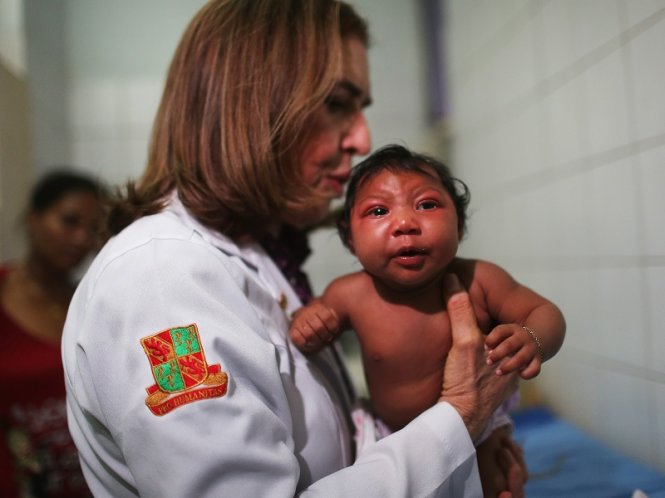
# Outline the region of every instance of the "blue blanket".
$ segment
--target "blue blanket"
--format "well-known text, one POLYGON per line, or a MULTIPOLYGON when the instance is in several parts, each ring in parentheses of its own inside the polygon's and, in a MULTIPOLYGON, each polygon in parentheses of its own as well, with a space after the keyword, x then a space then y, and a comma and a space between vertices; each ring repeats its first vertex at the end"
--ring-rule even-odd
POLYGON ((526 487, 526 497, 534 498, 630 498, 636 489, 640 489, 650 498, 665 498, 665 475, 646 465, 624 455, 610 448, 599 441, 553 415, 550 411, 542 408, 531 408, 514 413, 515 429, 514 438, 523 446, 530 475, 530 479, 526 487))

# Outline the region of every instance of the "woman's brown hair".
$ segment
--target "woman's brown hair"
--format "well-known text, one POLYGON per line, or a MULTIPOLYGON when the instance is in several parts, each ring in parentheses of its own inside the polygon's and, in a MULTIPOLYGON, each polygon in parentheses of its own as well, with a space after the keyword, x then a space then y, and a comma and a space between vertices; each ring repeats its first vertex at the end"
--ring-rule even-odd
POLYGON ((235 237, 266 226, 278 214, 307 205, 313 195, 303 183, 296 159, 309 118, 331 91, 342 62, 342 39, 353 35, 368 45, 367 25, 348 4, 334 0, 211 0, 195 16, 184 33, 171 63, 153 129, 147 167, 138 182, 127 184, 127 193, 116 198, 109 220, 109 229, 115 234, 136 218, 162 210, 171 192, 176 188, 183 204, 201 223, 235 237))

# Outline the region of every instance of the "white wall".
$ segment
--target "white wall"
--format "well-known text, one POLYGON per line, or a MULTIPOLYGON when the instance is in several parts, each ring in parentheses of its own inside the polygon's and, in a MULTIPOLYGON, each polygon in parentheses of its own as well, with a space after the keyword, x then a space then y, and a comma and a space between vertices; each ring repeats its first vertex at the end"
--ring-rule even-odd
POLYGON ((562 352, 546 366, 537 382, 544 401, 563 416, 620 449, 665 471, 665 200, 665 68, 662 50, 665 45, 665 2, 646 0, 489 0, 479 1, 449 0, 448 20, 453 142, 453 163, 459 176, 468 181, 473 195, 470 234, 461 251, 466 254, 498 261, 523 281, 561 304, 568 321, 568 333, 562 352))
POLYGON ((68 67, 65 46, 66 32, 65 3, 40 0, 24 0, 24 11, 27 65, 26 79, 29 91, 33 146, 32 155, 37 176, 53 165, 62 165, 70 162, 70 151, 68 117, 68 105, 69 101, 67 71, 68 67))
POLYGON ((20 78, 25 75, 25 37, 23 17, 23 0, 0 0, 0 62, 6 67, 8 71, 20 78))
POLYGON ((18 258, 24 253, 26 246, 23 218, 26 205, 26 194, 33 181, 33 172, 31 152, 31 129, 29 120, 27 84, 12 70, 10 70, 0 61, 0 261, 6 261, 18 258))
POLYGON ((204 2, 203 0, 143 0, 139 1, 121 0, 110 2, 103 0, 66 0, 66 47, 68 73, 67 77, 69 102, 68 121, 72 162, 93 171, 112 183, 121 184, 139 175, 145 164, 152 122, 157 108, 169 62, 177 43, 189 20, 204 2))
POLYGON ((23 18, 23 0, 0 0, 0 260, 5 261, 19 257, 25 249, 25 235, 22 230, 21 216, 25 206, 25 194, 33 180, 31 133, 28 105, 29 101, 27 85, 25 81, 26 64, 25 49, 25 36, 23 18))

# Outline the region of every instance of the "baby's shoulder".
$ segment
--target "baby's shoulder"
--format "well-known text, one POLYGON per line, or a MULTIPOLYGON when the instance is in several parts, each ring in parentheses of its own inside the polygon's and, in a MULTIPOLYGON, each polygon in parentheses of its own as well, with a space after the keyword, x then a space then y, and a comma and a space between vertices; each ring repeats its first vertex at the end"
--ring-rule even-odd
POLYGON ((486 260, 466 258, 457 258, 450 264, 449 269, 452 273, 455 273, 467 289, 478 283, 482 284, 484 282, 500 276, 507 276, 508 274, 504 269, 495 263, 486 260))
POLYGON ((350 273, 334 279, 328 286, 325 293, 331 292, 338 294, 343 294, 349 296, 349 297, 354 296, 358 293, 365 292, 371 282, 370 278, 363 270, 358 272, 350 273))
POLYGON ((367 282, 368 278, 363 272, 356 272, 339 277, 332 281, 326 288, 322 296, 323 302, 337 311, 342 316, 349 316, 355 314, 357 310, 357 306, 363 303, 367 303, 367 299, 372 297, 368 296, 369 288, 367 282))
POLYGON ((451 271, 455 272, 458 276, 463 285, 467 290, 478 315, 478 310, 487 308, 489 300, 496 302, 502 302, 518 284, 512 276, 498 264, 484 260, 472 259, 460 259, 456 263, 455 269, 451 267, 451 271))

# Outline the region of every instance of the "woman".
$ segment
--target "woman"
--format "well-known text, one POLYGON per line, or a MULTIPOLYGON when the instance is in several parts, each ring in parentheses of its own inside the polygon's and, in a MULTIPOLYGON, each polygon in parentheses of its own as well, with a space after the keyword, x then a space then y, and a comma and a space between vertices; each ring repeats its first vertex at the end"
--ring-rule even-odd
POLYGON ((89 496, 79 465, 75 447, 68 433, 65 406, 65 391, 60 349, 60 342, 67 309, 75 287, 72 273, 97 245, 102 219, 100 192, 98 185, 88 178, 72 172, 58 171, 47 174, 35 186, 31 195, 25 220, 29 245, 26 257, 20 261, 0 265, 0 335, 3 346, 0 350, 0 381, 3 393, 0 408, 0 496, 89 496))
POLYGON ((313 358, 304 358, 287 340, 289 317, 308 296, 307 282, 295 260, 303 247, 302 232, 327 216, 331 200, 341 195, 354 155, 368 153, 371 144, 363 110, 370 100, 366 52, 367 26, 348 5, 334 0, 213 0, 203 7, 186 30, 171 64, 155 124, 147 170, 111 213, 110 226, 117 235, 106 245, 86 275, 70 309, 63 341, 71 428, 88 482, 96 494, 118 496, 290 496, 317 492, 325 496, 383 496, 476 495, 481 492, 470 435, 476 435, 504 394, 507 380, 470 376, 468 369, 483 362, 474 349, 451 363, 441 403, 399 433, 386 439, 353 464, 352 429, 348 414, 353 397, 336 351, 329 347, 313 358), (475 392, 469 383, 477 381, 482 388, 475 392), (429 464, 418 465, 425 454, 429 464))

